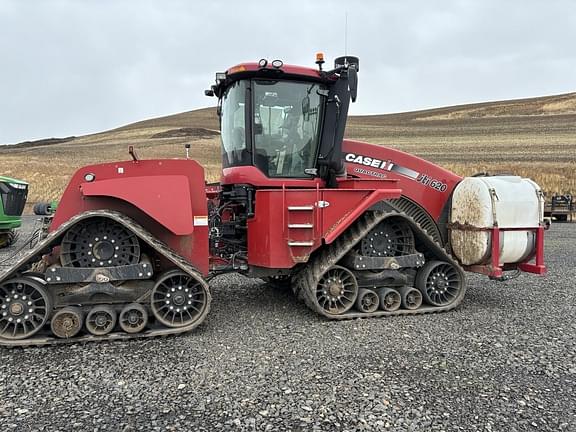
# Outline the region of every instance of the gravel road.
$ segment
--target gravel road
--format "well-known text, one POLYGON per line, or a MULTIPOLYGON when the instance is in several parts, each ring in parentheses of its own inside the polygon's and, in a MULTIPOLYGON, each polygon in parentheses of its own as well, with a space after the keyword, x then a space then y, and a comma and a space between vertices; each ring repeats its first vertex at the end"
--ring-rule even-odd
MULTIPOLYGON (((350 431, 355 430, 463 430, 467 431, 576 430, 576 295, 576 224, 556 224, 547 233, 547 259, 550 274, 543 278, 525 275, 503 284, 472 275, 466 300, 455 312, 426 316, 329 322, 313 314, 287 294, 268 285, 235 275, 217 278, 210 284, 214 295, 212 310, 204 324, 191 334, 163 339, 22 349, 0 349, 0 431, 54 430, 128 431, 137 430, 296 430, 350 431)), ((24 232, 31 229, 31 219, 27 220, 24 232)))

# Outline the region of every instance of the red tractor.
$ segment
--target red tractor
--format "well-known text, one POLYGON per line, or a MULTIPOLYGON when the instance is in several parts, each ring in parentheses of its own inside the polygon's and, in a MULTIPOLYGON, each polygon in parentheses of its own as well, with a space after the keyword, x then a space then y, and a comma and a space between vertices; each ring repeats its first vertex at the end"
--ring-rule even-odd
POLYGON ((235 272, 289 286, 307 306, 330 320, 450 311, 461 303, 466 291, 465 271, 481 272, 495 279, 506 279, 510 270, 544 274, 543 251, 542 194, 532 181, 512 176, 462 178, 420 158, 393 149, 344 139, 349 103, 356 100, 359 64, 356 57, 340 57, 332 70, 322 70, 323 58, 317 59, 318 69, 284 65, 280 60, 241 64, 216 75, 216 83, 205 94, 218 97, 222 147, 222 174, 220 184, 206 185, 202 166, 190 159, 139 160, 131 150, 132 160, 83 167, 75 173, 62 197, 46 238, 0 277, 0 344, 21 346, 96 340, 123 339, 182 333, 198 326, 209 312, 211 297, 207 280, 218 274, 235 272))

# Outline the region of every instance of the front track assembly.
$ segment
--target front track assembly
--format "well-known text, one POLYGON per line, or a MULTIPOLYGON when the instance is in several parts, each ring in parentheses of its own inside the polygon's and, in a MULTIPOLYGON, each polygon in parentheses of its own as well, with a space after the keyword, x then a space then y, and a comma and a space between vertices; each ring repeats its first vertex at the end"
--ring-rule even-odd
POLYGON ((134 221, 118 212, 97 210, 83 213, 70 219, 19 260, 15 266, 0 278, 0 346, 31 346, 106 340, 120 340, 177 334, 192 330, 204 320, 209 311, 211 298, 208 286, 200 273, 187 261, 154 237, 134 221), (52 252, 59 258, 59 263, 47 263, 43 257, 52 252))
POLYGON ((312 310, 329 319, 346 319, 431 313, 451 310, 459 305, 464 297, 466 288, 464 272, 458 263, 424 230, 411 217, 397 211, 385 212, 367 212, 336 240, 313 256, 304 268, 294 275, 292 285, 295 294, 312 310))

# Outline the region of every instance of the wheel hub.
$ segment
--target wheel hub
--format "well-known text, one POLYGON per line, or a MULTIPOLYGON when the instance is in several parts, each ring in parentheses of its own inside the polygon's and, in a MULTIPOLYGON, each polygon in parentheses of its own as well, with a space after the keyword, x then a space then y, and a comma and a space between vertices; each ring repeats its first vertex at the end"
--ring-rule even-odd
POLYGON ((342 289, 343 289, 341 280, 339 281, 335 279, 331 279, 328 290, 329 294, 333 297, 339 297, 342 293, 342 289))
POLYGON ((99 260, 110 260, 114 256, 115 248, 113 243, 105 240, 106 241, 100 241, 96 242, 92 249, 94 257, 99 260))
POLYGON ((74 326, 74 321, 73 319, 69 317, 65 317, 62 321, 62 328, 68 331, 72 329, 74 326))
POLYGON ((108 316, 102 312, 95 317, 95 322, 98 327, 101 327, 106 325, 108 321, 108 316))
POLYGON ((24 311, 24 306, 22 303, 18 302, 15 302, 11 304, 9 309, 11 314, 15 316, 17 316, 21 315, 24 311))
POLYGON ((131 325, 135 325, 140 321, 141 317, 136 311, 131 311, 129 314, 127 319, 128 321, 131 325))

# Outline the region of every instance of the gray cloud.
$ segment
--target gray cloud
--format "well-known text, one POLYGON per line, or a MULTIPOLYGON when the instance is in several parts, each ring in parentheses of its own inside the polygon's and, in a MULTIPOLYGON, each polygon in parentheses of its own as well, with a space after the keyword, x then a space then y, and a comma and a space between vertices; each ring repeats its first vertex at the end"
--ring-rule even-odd
POLYGON ((324 51, 330 60, 344 52, 344 16, 348 13, 348 52, 361 58, 360 97, 352 112, 357 114, 393 112, 479 101, 533 96, 573 91, 576 62, 572 46, 576 36, 576 16, 574 4, 571 0, 531 1, 368 1, 295 1, 291 2, 247 1, 122 0, 118 1, 86 0, 0 0, 0 143, 101 131, 133 121, 211 105, 214 101, 203 97, 203 90, 212 82, 214 73, 240 62, 279 57, 289 63, 313 65, 315 51, 324 51))

